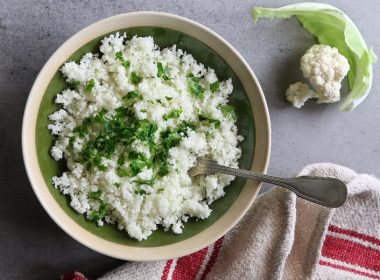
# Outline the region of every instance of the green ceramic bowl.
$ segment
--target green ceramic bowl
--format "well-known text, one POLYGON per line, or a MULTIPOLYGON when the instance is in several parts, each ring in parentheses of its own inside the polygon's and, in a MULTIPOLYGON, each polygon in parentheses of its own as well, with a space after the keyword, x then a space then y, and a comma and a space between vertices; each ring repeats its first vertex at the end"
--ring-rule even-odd
POLYGON ((226 188, 226 195, 212 204, 212 214, 207 220, 191 220, 185 224, 183 234, 177 235, 159 229, 146 240, 140 242, 130 238, 124 231, 117 230, 115 226, 108 225, 98 227, 73 210, 69 205, 69 199, 52 186, 51 177, 61 174, 66 169, 65 162, 55 162, 49 153, 53 140, 47 128, 48 116, 58 108, 54 102, 55 96, 67 86, 58 70, 65 61, 80 59, 86 52, 99 52, 100 40, 106 35, 117 31, 126 32, 128 36, 152 36, 159 47, 164 48, 175 44, 180 48, 193 55, 196 60, 207 66, 214 68, 219 79, 226 79, 232 77, 234 89, 229 102, 235 106, 238 116, 237 125, 240 133, 246 139, 240 144, 243 150, 240 167, 265 173, 268 164, 270 149, 270 131, 269 116, 264 97, 256 78, 247 64, 237 51, 218 35, 202 25, 187 19, 169 14, 153 12, 139 12, 119 15, 102 20, 84 29, 65 42, 51 57, 40 72, 30 93, 24 116, 22 141, 24 160, 30 181, 38 198, 48 213, 61 228, 84 245, 107 255, 128 260, 149 260, 168 259, 188 254, 198 250, 217 240, 236 224, 250 206, 258 192, 260 185, 256 182, 237 179, 226 188))

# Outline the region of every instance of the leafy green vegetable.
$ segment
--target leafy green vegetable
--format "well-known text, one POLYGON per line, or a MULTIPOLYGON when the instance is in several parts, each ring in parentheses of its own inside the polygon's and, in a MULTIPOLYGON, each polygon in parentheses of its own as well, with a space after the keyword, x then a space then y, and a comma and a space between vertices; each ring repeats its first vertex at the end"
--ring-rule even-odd
POLYGON ((80 82, 76 80, 72 81, 68 84, 70 84, 70 88, 72 89, 76 89, 80 84, 80 82))
POLYGON ((69 136, 69 143, 68 147, 71 149, 73 149, 74 143, 76 141, 76 137, 75 136, 71 136, 70 138, 69 136))
POLYGON ((144 99, 143 98, 140 92, 136 90, 132 90, 134 91, 129 91, 126 95, 122 97, 122 101, 123 100, 125 105, 127 106, 131 106, 132 105, 140 100, 144 99))
POLYGON ((165 175, 169 174, 168 164, 169 163, 165 162, 160 165, 162 166, 160 166, 157 174, 160 176, 167 176, 165 175))
POLYGON ((103 200, 99 200, 100 205, 99 206, 98 210, 95 210, 91 212, 88 216, 88 219, 91 221, 97 222, 97 221, 101 220, 106 216, 107 212, 106 205, 103 200))
POLYGON ((129 91, 126 96, 125 96, 122 98, 132 99, 140 97, 142 95, 138 92, 140 91, 135 90, 133 91, 129 91))
POLYGON ((199 77, 189 76, 187 78, 187 83, 188 89, 192 95, 199 99, 204 99, 204 90, 200 84, 199 83, 200 79, 199 77))
POLYGON ((173 99, 173 97, 165 96, 165 99, 169 101, 173 99))
POLYGON ((157 65, 157 77, 162 77, 162 79, 167 80, 169 80, 170 79, 168 75, 168 66, 163 67, 162 63, 160 62, 158 62, 157 65))
POLYGON ((146 194, 146 191, 142 189, 141 190, 141 186, 138 186, 135 191, 135 194, 142 195, 146 194))
POLYGON ((88 92, 92 92, 92 88, 93 89, 95 85, 95 81, 96 80, 92 79, 86 84, 85 90, 88 92))
POLYGON ((210 91, 213 93, 218 91, 220 86, 220 82, 218 81, 215 82, 211 84, 210 85, 210 91))
POLYGON ((140 180, 135 180, 134 182, 141 185, 143 184, 148 185, 153 185, 156 181, 157 179, 155 178, 153 178, 148 180, 144 180, 138 179, 140 180))
MULTIPOLYGON (((124 146, 124 150, 125 152, 126 147, 137 139, 144 141, 153 141, 155 131, 157 131, 157 125, 146 120, 140 120, 136 119, 130 109, 125 107, 116 108, 116 113, 110 117, 106 117, 106 110, 101 110, 97 115, 92 118, 86 118, 81 125, 74 129, 74 131, 83 137, 87 135, 91 138, 84 146, 80 154, 83 163, 85 163, 89 169, 96 167, 101 170, 106 170, 106 166, 102 162, 102 158, 108 158, 114 153, 117 146, 120 145, 124 146)), ((132 176, 141 169, 138 161, 133 167, 133 170, 128 171, 132 176)), ((123 165, 125 161, 124 152, 119 154, 118 163, 119 165, 123 165)), ((124 176, 128 176, 128 174, 121 169, 118 172, 124 176)))
POLYGON ((168 119, 172 119, 179 118, 183 111, 182 109, 174 109, 172 110, 168 113, 163 115, 163 118, 166 122, 168 119))
POLYGON ((194 130, 196 129, 196 125, 193 123, 187 121, 183 121, 183 122, 179 124, 176 128, 176 132, 180 134, 185 134, 183 135, 187 136, 187 132, 189 130, 187 129, 194 130))
POLYGON ((91 222, 92 221, 96 222, 104 218, 107 213, 106 204, 103 199, 101 199, 102 192, 101 190, 97 190, 99 191, 89 193, 88 198, 92 199, 99 202, 99 206, 98 210, 95 210, 90 213, 89 212, 88 218, 91 222))
POLYGON ((345 56, 348 60, 350 65, 350 70, 348 74, 348 80, 351 91, 341 106, 341 110, 346 111, 351 111, 365 99, 371 89, 373 77, 372 64, 376 62, 377 58, 372 49, 368 49, 364 40, 358 29, 349 17, 342 11, 328 4, 316 3, 299 3, 275 9, 258 7, 253 9, 253 17, 255 22, 260 18, 289 18, 295 15, 305 29, 315 36, 316 36, 319 42, 337 48, 341 54, 345 56))
POLYGON ((89 193, 88 197, 92 199, 98 200, 98 198, 99 200, 102 194, 102 191, 101 190, 97 190, 99 191, 89 193))
POLYGON ((117 52, 115 55, 117 60, 119 60, 121 62, 122 66, 126 68, 127 70, 130 66, 130 62, 131 61, 127 60, 124 59, 121 51, 117 52))
POLYGON ((200 114, 198 115, 199 121, 208 122, 209 124, 213 124, 215 128, 220 128, 221 124, 220 120, 215 119, 202 114, 200 114))
POLYGON ((137 85, 141 82, 143 78, 137 75, 137 73, 133 71, 131 74, 130 78, 132 83, 136 85, 137 85))
POLYGON ((139 174, 146 165, 147 164, 143 161, 139 159, 135 159, 137 160, 132 161, 129 167, 130 169, 130 177, 133 177, 139 174))
POLYGON ((164 148, 168 150, 173 147, 178 145, 180 142, 182 138, 180 134, 177 132, 170 132, 165 138, 163 141, 163 144, 164 148))
POLYGON ((222 112, 224 116, 231 118, 234 121, 236 121, 237 117, 233 106, 232 105, 224 104, 220 104, 218 107, 222 112))
MULTIPOLYGON (((142 153, 131 150, 129 153, 128 158, 131 162, 127 170, 123 167, 119 166, 117 169, 117 174, 121 177, 133 177, 137 175, 141 172, 144 167, 146 167, 150 168, 153 162, 149 159, 142 153)), ((124 162, 121 163, 124 164, 124 162)))
POLYGON ((137 123, 136 138, 142 141, 148 141, 153 138, 154 134, 157 130, 158 129, 157 124, 149 122, 148 120, 142 120, 137 123))

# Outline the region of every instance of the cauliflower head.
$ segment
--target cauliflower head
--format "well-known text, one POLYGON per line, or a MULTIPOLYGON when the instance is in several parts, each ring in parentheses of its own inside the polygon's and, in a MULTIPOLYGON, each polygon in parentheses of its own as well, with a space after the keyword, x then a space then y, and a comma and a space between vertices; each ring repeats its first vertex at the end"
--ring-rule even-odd
POLYGON ((338 52, 337 48, 322 44, 315 44, 301 57, 301 70, 305 78, 307 78, 318 94, 318 103, 332 103, 340 100, 340 94, 341 82, 348 72, 350 68, 348 60, 338 52))
POLYGON ((308 99, 313 98, 318 98, 319 96, 318 94, 311 89, 309 87, 307 84, 299 82, 296 83, 292 84, 291 84, 287 90, 286 93, 286 97, 288 101, 292 103, 293 106, 297 108, 301 108, 308 99))

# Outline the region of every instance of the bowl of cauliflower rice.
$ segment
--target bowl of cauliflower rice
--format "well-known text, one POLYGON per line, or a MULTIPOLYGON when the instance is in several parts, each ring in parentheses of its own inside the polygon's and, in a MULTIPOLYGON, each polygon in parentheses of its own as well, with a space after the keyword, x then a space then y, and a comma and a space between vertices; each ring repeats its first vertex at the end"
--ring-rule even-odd
POLYGON ((24 161, 31 184, 38 199, 52 219, 71 236, 89 248, 110 256, 127 260, 162 260, 186 255, 207 246, 221 237, 239 221, 253 202, 260 188, 260 183, 222 174, 204 175, 191 178, 188 173, 200 157, 210 158, 223 165, 266 173, 270 151, 270 121, 265 99, 259 84, 250 67, 233 47, 210 29, 186 18, 160 12, 135 12, 110 17, 93 24, 74 35, 53 54, 39 74, 31 90, 24 114, 22 140, 24 161))

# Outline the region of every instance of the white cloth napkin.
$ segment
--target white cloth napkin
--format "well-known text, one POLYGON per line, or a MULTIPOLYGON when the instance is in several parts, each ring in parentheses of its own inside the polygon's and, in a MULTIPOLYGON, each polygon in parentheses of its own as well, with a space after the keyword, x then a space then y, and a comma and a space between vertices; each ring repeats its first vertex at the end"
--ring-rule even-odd
POLYGON ((325 208, 298 198, 293 193, 280 188, 275 188, 258 197, 242 221, 223 238, 206 248, 185 257, 166 261, 152 262, 129 262, 99 278, 103 280, 158 279, 164 280, 211 279, 323 279, 380 279, 380 182, 372 176, 364 174, 359 175, 350 169, 340 166, 327 163, 308 165, 298 175, 313 175, 339 178, 347 183, 349 194, 347 200, 343 206, 337 209, 325 208))

